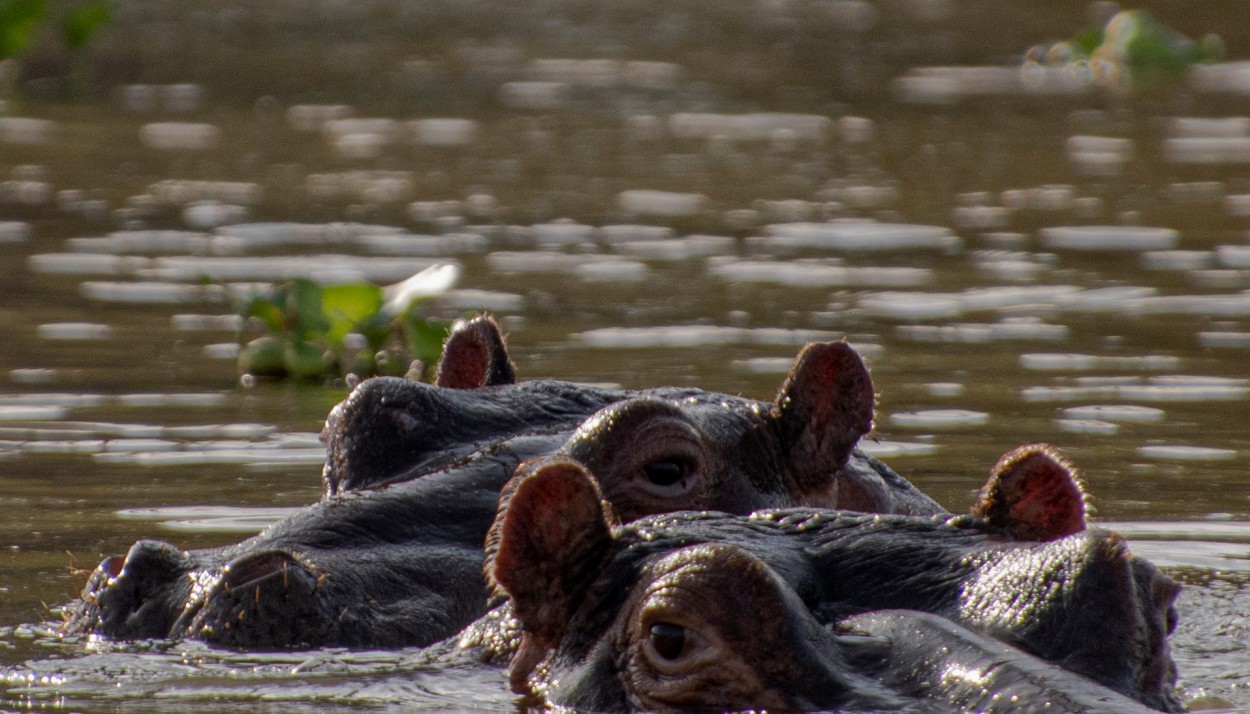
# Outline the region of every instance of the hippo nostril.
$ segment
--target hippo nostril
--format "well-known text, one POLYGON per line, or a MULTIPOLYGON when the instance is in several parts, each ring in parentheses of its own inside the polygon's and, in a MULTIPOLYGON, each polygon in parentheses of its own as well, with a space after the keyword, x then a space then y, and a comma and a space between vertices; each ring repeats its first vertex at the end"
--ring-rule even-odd
POLYGON ((658 655, 668 661, 675 661, 683 655, 687 648, 687 632, 685 627, 667 622, 657 622, 651 625, 648 635, 651 646, 658 655))
POLYGON ((642 469, 650 482, 658 486, 671 486, 680 482, 689 474, 690 468, 688 463, 679 459, 662 459, 645 464, 642 469))

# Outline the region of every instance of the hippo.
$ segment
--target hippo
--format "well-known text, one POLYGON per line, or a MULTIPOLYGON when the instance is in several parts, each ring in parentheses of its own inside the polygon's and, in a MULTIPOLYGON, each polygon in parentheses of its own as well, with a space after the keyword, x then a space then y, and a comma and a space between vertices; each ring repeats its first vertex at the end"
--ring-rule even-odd
MULTIPOLYGON (((513 690, 547 705, 593 711, 893 708, 898 691, 933 689, 934 660, 960 651, 954 640, 972 642, 982 670, 999 660, 980 638, 989 637, 1026 655, 1063 667, 1064 673, 1008 675, 1006 688, 1070 681, 1111 703, 1128 697, 1131 707, 1180 712, 1168 637, 1175 627, 1178 584, 1130 552, 1121 536, 1086 524, 1083 493, 1052 449, 1032 444, 1012 452, 998 463, 971 516, 921 517, 798 508, 770 509, 743 516, 705 511, 654 515, 621 525, 588 468, 558 454, 529 462, 504 491, 487 546, 486 573, 494 594, 507 599, 505 608, 465 630, 456 645, 488 660, 510 659, 508 674, 513 690), (856 664, 855 650, 823 626, 883 634, 903 645, 926 630, 931 658, 923 659, 924 644, 897 649, 883 668, 856 664), (914 628, 915 615, 882 620, 885 610, 915 611, 938 619, 914 628)), ((1086 704, 1085 711, 1135 710, 1086 704)))
POLYGON ((328 451, 322 482, 326 496, 407 480, 463 459, 493 440, 525 434, 574 433, 581 442, 568 448, 594 469, 624 468, 616 447, 636 451, 645 438, 646 468, 647 481, 678 479, 689 486, 702 471, 716 472, 718 484, 742 483, 765 495, 752 497, 763 507, 784 488, 786 502, 873 512, 932 515, 946 510, 883 463, 856 447, 859 437, 871 431, 876 398, 870 375, 860 358, 847 343, 809 343, 801 351, 772 403, 694 389, 665 387, 634 391, 609 389, 555 380, 517 381, 497 324, 485 316, 466 323, 448 338, 433 387, 411 380, 380 376, 362 383, 328 415, 322 437, 328 451), (599 446, 604 439, 613 441, 611 449, 599 446))
POLYGON ((694 389, 604 390, 555 381, 517 382, 496 324, 479 318, 449 336, 434 385, 385 378, 364 382, 327 416, 324 497, 249 539, 228 547, 188 551, 158 540, 140 540, 125 554, 106 558, 90 576, 80 599, 67 608, 66 632, 95 632, 115 639, 194 638, 225 646, 254 648, 422 646, 453 634, 487 610, 482 574, 483 541, 495 515, 499 492, 523 461, 560 452, 601 468, 603 490, 623 521, 672 510, 707 509, 736 513, 784 505, 848 506, 915 513, 942 513, 941 507, 881 463, 855 450, 856 441, 871 428, 874 394, 864 363, 846 343, 817 343, 804 347, 773 404, 694 389))

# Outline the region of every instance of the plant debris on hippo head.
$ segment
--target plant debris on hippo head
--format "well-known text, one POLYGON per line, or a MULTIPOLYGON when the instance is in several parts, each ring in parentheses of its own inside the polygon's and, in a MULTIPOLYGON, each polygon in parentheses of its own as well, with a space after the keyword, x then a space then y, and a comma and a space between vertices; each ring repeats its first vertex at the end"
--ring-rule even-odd
POLYGON ((604 469, 604 485, 622 519, 681 509, 715 509, 743 514, 758 508, 801 504, 844 505, 869 510, 940 513, 943 509, 887 467, 853 448, 871 425, 874 397, 868 371, 845 342, 805 346, 773 404, 695 389, 608 390, 552 380, 517 382, 496 324, 480 317, 450 335, 435 386, 385 377, 364 382, 326 418, 325 497, 251 538, 228 547, 189 551, 159 541, 141 540, 126 555, 107 558, 92 574, 80 600, 68 609, 67 632, 96 632, 119 639, 192 637, 236 647, 365 646, 424 645, 452 634, 486 611, 486 597, 481 578, 482 546, 502 487, 524 460, 563 451, 616 469, 604 469))
MULTIPOLYGON (((827 708, 881 699, 881 690, 848 670, 848 649, 814 623, 833 625, 865 612, 898 608, 926 612, 1070 670, 1153 708, 1179 711, 1167 638, 1175 626, 1177 585, 1146 561, 1132 555, 1119 535, 1084 524, 1084 498, 1050 497, 1073 489, 1075 478, 1055 451, 1035 445, 1012 452, 996 468, 986 489, 1000 499, 1006 516, 931 518, 858 514, 797 508, 759 512, 748 517, 706 512, 665 514, 619 525, 594 478, 580 463, 557 456, 534 462, 505 490, 487 548, 486 573, 497 594, 506 595, 521 631, 508 671, 514 689, 554 705, 597 710, 714 710, 827 708)), ((481 643, 470 628, 461 644, 481 643)))

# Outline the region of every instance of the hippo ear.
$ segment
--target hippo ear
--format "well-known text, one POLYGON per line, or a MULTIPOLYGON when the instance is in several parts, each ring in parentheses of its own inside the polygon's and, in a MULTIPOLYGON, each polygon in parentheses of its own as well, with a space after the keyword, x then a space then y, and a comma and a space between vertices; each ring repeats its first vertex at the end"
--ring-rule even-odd
POLYGON ((1020 447, 1004 455, 995 466, 987 483, 981 490, 971 512, 991 524, 1007 531, 1016 539, 1027 541, 1050 541, 1084 530, 1086 526, 1086 495, 1074 468, 1069 460, 1048 444, 1035 444, 1020 447))
POLYGON ((488 315, 482 315, 465 323, 453 331, 444 344, 443 353, 437 368, 435 384, 440 387, 459 389, 471 389, 486 386, 512 384, 516 382, 515 369, 511 362, 498 324, 488 315))
POLYGON ((523 630, 522 641, 508 672, 514 692, 526 693, 529 673, 561 639, 587 588, 597 579, 611 548, 613 519, 595 480, 583 466, 570 459, 552 456, 535 459, 522 464, 500 501, 499 511, 488 538, 485 568, 487 581, 496 594, 506 593, 511 599, 513 611, 523 630))
POLYGON ((847 461, 858 440, 872 429, 875 396, 870 375, 861 358, 846 342, 810 343, 803 348, 776 398, 771 415, 778 427, 783 445, 787 452, 799 498, 827 491, 835 474, 847 461))

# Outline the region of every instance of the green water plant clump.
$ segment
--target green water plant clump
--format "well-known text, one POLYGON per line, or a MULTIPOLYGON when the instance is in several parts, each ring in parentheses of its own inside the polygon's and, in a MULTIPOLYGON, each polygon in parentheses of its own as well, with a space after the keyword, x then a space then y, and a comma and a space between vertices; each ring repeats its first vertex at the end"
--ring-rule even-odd
POLYGON ((1209 34, 1196 41, 1160 21, 1149 10, 1133 9, 1115 12, 1101 28, 1087 28, 1068 40, 1049 45, 1038 45, 1026 52, 1026 61, 1053 66, 1088 64, 1098 75, 1127 78, 1175 75, 1195 64, 1218 61, 1224 57, 1224 43, 1219 35, 1209 34))
POLYGON ((0 0, 0 62, 7 60, 13 62, 20 60, 46 35, 55 35, 68 54, 71 61, 71 93, 81 93, 75 85, 81 84, 89 45, 99 32, 112 19, 112 5, 105 0, 56 1, 52 0, 0 0))
POLYGON ((304 277, 279 285, 270 293, 253 295, 239 311, 244 319, 237 362, 240 373, 259 377, 315 380, 352 374, 362 378, 378 375, 405 375, 424 379, 427 368, 437 363, 448 328, 447 324, 422 316, 422 306, 452 286, 460 273, 456 265, 435 265, 394 286, 382 287, 363 281, 323 285, 304 277), (244 342, 257 327, 266 333, 244 342))

